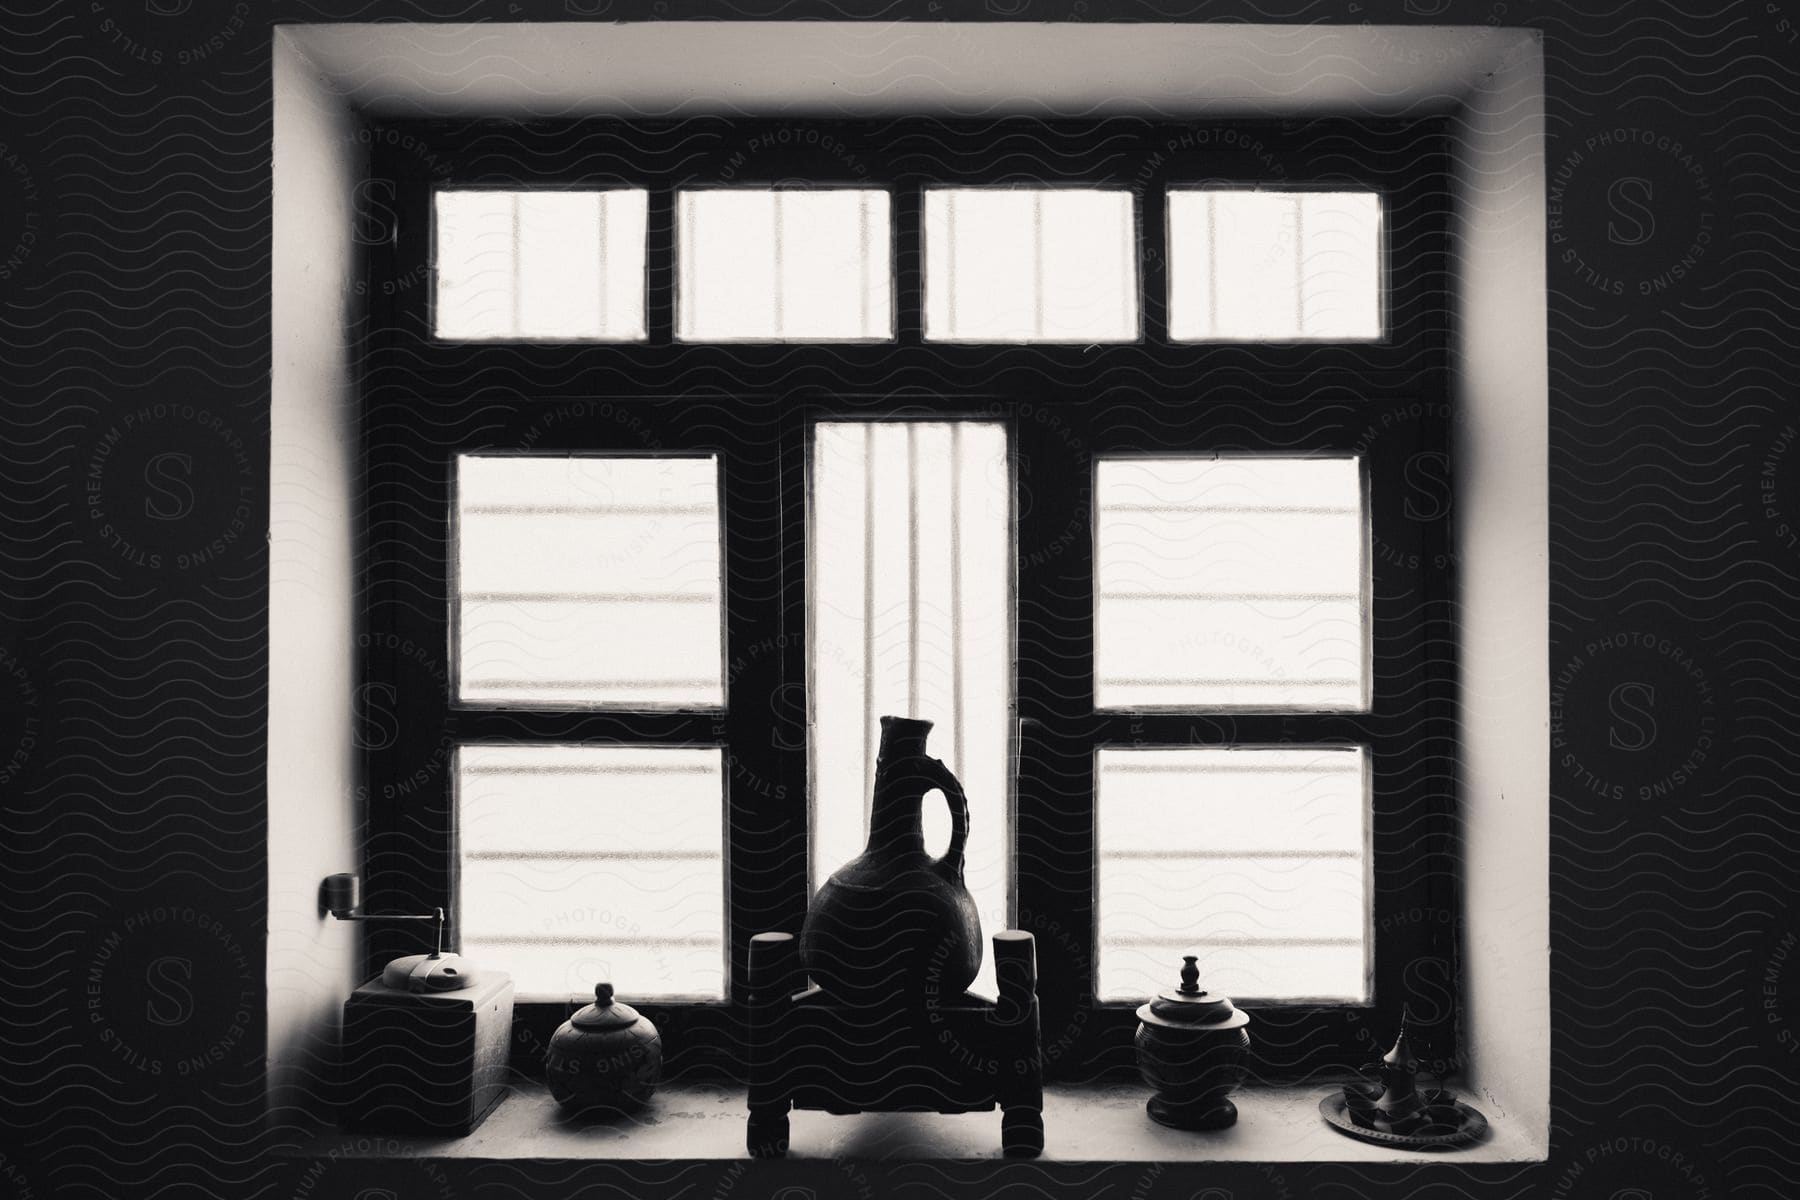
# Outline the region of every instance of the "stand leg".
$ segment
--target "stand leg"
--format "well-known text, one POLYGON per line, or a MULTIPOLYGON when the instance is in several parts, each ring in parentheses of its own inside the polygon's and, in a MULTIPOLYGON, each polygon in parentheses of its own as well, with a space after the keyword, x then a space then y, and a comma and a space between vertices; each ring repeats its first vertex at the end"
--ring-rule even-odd
POLYGON ((1002 1152, 1009 1157, 1038 1157, 1044 1145, 1044 1130, 1041 1111, 1027 1108, 1008 1108, 1003 1111, 1002 1124, 1002 1152))
POLYGON ((782 1074, 775 1043, 799 977, 797 946, 791 934, 765 932, 751 938, 748 968, 748 1119, 746 1137, 747 1150, 755 1158, 780 1158, 788 1150, 791 1098, 780 1082, 782 1074))
POLYGON ((787 1102, 777 1106, 770 1106, 764 1109, 752 1108, 747 1125, 746 1147, 751 1157, 763 1159, 784 1157, 788 1150, 790 1125, 787 1102))

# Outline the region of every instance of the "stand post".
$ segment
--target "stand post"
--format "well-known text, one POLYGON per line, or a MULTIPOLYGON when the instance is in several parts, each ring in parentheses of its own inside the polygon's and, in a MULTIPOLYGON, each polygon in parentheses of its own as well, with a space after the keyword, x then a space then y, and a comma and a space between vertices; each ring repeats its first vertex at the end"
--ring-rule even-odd
POLYGON ((993 936, 998 992, 994 1024, 1009 1052, 998 1087, 1002 1118, 1002 1148, 1007 1156, 1036 1157, 1044 1146, 1042 1072, 1038 1003, 1036 996, 1035 945, 1033 934, 1018 930, 1003 930, 993 936))
POLYGON ((790 1097, 780 1081, 786 1075, 775 1046, 790 999, 799 989, 798 947, 793 935, 776 932, 755 934, 750 941, 748 968, 748 1102, 747 1149, 754 1158, 784 1157, 788 1149, 790 1097))

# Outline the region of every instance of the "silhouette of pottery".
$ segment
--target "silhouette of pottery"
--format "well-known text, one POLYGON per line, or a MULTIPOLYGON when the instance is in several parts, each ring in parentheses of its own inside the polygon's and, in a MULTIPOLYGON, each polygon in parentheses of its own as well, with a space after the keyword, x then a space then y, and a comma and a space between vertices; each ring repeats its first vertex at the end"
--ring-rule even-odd
POLYGON ((875 773, 869 838, 864 851, 831 875, 813 899, 800 936, 800 956, 814 983, 839 1003, 876 1007, 907 1006, 959 999, 980 969, 982 949, 979 915, 962 877, 969 822, 967 799, 959 782, 944 764, 924 751, 931 721, 883 716, 880 752, 875 773), (949 804, 954 825, 950 845, 942 858, 932 858, 923 848, 921 809, 924 793, 941 789, 949 804))
POLYGON ((660 1037, 654 1025, 628 1004, 614 1002, 612 985, 603 982, 595 988, 595 1003, 581 1009, 555 1031, 547 1053, 546 1074, 552 1095, 565 1112, 606 1115, 635 1111, 649 1100, 659 1082, 662 1058, 660 1037))

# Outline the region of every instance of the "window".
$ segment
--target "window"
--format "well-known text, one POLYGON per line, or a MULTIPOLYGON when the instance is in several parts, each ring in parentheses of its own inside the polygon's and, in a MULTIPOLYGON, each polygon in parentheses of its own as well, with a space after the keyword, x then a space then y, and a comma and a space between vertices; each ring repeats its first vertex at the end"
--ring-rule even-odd
POLYGON ((718 748, 551 745, 466 745, 457 752, 455 781, 461 850, 462 951, 481 963, 504 964, 522 998, 580 995, 600 979, 631 979, 641 995, 717 1000, 723 996, 723 763, 718 748))
POLYGON ((1104 458, 1097 463, 1095 512, 1095 700, 1100 708, 1364 710, 1368 707, 1368 589, 1363 487, 1357 458, 1225 457, 1221 458, 1104 458))
MULTIPOLYGON (((455 700, 469 706, 644 709, 719 709, 724 700, 717 457, 464 455, 456 459, 453 618, 455 700)), ((558 997, 585 992, 595 978, 631 978, 649 995, 717 999, 723 996, 723 767, 721 749, 645 745, 477 744, 459 745, 453 765, 464 951, 479 961, 505 963, 520 997, 558 997)))
POLYGON ((717 457, 489 455, 459 455, 456 466, 455 622, 457 700, 492 705, 716 708, 723 704, 717 457))
POLYGON ((1381 213, 1377 196, 1368 192, 1307 192, 1176 188, 1168 197, 1168 238, 1171 263, 1170 334, 1177 340, 1367 340, 1382 333, 1379 280, 1381 213))
POLYGON ((1225 995, 1287 1000, 1368 1000, 1367 788, 1365 751, 1359 746, 1304 748, 1198 746, 1178 749, 1101 749, 1097 754, 1099 998, 1136 1001, 1166 989, 1167 964, 1196 951, 1202 978, 1225 995))
MULTIPOLYGON (((1274 124, 1225 139, 1157 122, 701 120, 432 128, 373 143, 402 203, 399 240, 369 250, 371 280, 433 280, 432 287, 376 287, 365 366, 367 692, 404 719, 367 721, 370 905, 454 904, 453 935, 470 955, 515 974, 525 1035, 543 1037, 604 974, 664 1029, 672 1074, 736 1071, 746 946, 757 931, 799 928, 813 884, 862 846, 876 718, 890 711, 933 719, 932 749, 961 776, 975 811, 967 872, 988 933, 1012 924, 1036 933, 1049 1073, 1079 1079, 1130 1067, 1135 1002, 1174 982, 1182 952, 1258 1017, 1263 1070, 1298 1075, 1361 1061, 1360 1010, 1405 995, 1410 961, 1453 961, 1452 930, 1403 919, 1410 908, 1444 909, 1453 884, 1454 672, 1443 513, 1416 494, 1447 449, 1442 135, 1440 122, 1274 124), (429 174, 392 146, 423 144, 452 169, 429 174)), ((407 947, 399 931, 369 928, 371 965, 407 947)), ((927 845, 943 843, 948 821, 928 805, 927 845)))
POLYGON ((682 341, 884 340, 893 336, 889 249, 889 198, 886 192, 862 189, 807 190, 784 187, 681 191, 677 213, 678 336, 682 341))
POLYGON ((924 234, 925 276, 925 337, 937 340, 971 342, 1089 342, 1134 340, 1138 331, 1138 297, 1133 196, 1129 191, 1088 189, 933 188, 925 193, 924 234))
POLYGON ((635 189, 595 191, 541 190, 439 190, 435 196, 434 280, 436 285, 435 330, 440 338, 496 339, 642 340, 644 333, 645 192, 635 189))
MULTIPOLYGON (((1100 710, 1289 711, 1296 735, 1312 714, 1369 711, 1369 584, 1364 483, 1356 457, 1101 458, 1097 463, 1095 499, 1095 703, 1100 710)), ((1156 994, 1169 961, 1197 952, 1203 977, 1228 995, 1287 1001, 1314 999, 1366 1002, 1369 996, 1366 816, 1370 807, 1364 746, 1293 750, 1262 746, 1147 750, 1104 747, 1096 751, 1098 990, 1104 1000, 1156 994)))

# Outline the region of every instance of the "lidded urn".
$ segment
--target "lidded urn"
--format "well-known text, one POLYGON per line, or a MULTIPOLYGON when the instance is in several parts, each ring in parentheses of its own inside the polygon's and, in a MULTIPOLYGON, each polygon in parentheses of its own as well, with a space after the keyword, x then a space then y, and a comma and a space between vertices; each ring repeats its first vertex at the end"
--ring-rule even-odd
POLYGON ((1250 1039, 1247 1030, 1250 1015, 1236 1008, 1230 999, 1199 989, 1196 956, 1184 956, 1179 988, 1163 992, 1136 1010, 1140 1023, 1134 1040, 1142 1079, 1157 1092, 1145 1105, 1151 1118, 1164 1126, 1187 1130, 1223 1129, 1235 1123, 1238 1109, 1227 1096, 1244 1078, 1250 1039))
POLYGON ((552 1095, 565 1110, 578 1113, 613 1114, 633 1111, 648 1101, 659 1081, 662 1059, 661 1039, 655 1025, 629 1005, 614 1000, 612 984, 602 982, 595 987, 595 1002, 581 1009, 561 1025, 551 1038, 545 1070, 552 1095))

